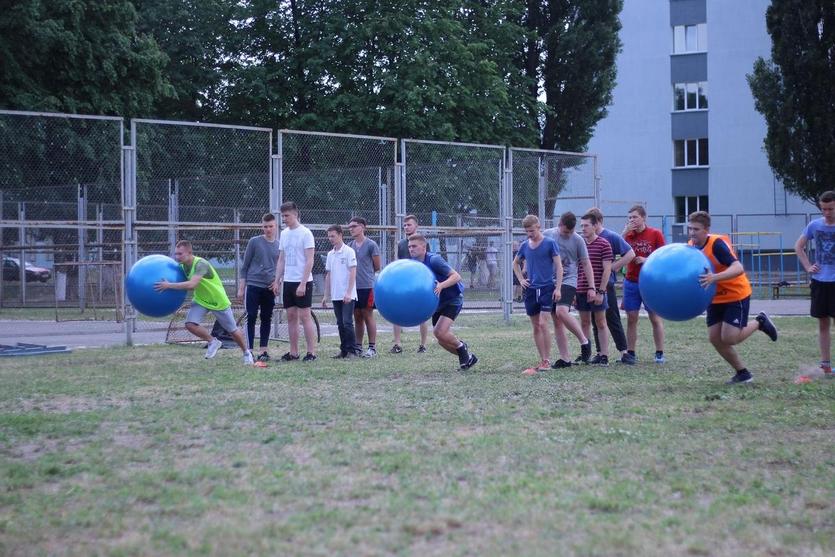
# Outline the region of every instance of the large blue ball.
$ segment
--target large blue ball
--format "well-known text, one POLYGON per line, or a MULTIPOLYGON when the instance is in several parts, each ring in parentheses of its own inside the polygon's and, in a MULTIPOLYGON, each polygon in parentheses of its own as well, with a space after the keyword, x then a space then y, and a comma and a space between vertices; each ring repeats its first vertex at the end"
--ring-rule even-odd
POLYGON ((685 321, 702 314, 711 302, 717 289, 714 283, 706 290, 699 283, 699 275, 709 271, 713 272, 713 266, 707 257, 697 248, 683 244, 677 243, 666 245, 653 252, 641 267, 639 278, 639 289, 645 305, 651 310, 665 319, 675 321, 685 321))
POLYGON ((374 292, 375 303, 379 311, 389 322, 405 327, 418 325, 430 318, 437 309, 438 298, 433 291, 436 283, 434 275, 427 266, 417 261, 403 259, 394 262, 386 266, 379 275, 375 283, 374 292))
POLYGON ((162 255, 150 255, 142 258, 133 265, 125 279, 125 285, 127 297, 136 310, 147 316, 154 317, 163 317, 174 313, 184 302, 186 295, 186 290, 167 290, 160 292, 154 291, 154 284, 165 278, 168 282, 184 282, 186 278, 181 266, 172 258, 162 255))

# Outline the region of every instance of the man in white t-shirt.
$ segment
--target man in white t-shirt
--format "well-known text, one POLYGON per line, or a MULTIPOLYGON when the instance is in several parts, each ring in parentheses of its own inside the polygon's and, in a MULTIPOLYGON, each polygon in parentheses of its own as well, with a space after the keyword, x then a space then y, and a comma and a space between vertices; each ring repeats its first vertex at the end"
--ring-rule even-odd
POLYGON ((327 255, 325 285, 322 301, 322 307, 326 307, 328 299, 332 301, 334 313, 336 317, 340 340, 340 353, 333 358, 340 359, 361 355, 361 348, 358 346, 353 323, 353 312, 357 296, 356 282, 357 264, 356 254, 352 247, 344 244, 342 227, 338 225, 332 225, 327 229, 328 239, 333 247, 327 255))
POLYGON ((286 309, 290 344, 290 351, 282 356, 281 361, 299 360, 299 320, 303 326, 307 351, 302 361, 312 361, 316 359, 317 342, 315 326, 312 319, 311 312, 313 284, 312 271, 315 247, 312 232, 299 222, 299 211, 296 204, 291 201, 282 204, 280 208, 282 221, 286 227, 281 233, 279 239, 279 256, 276 268, 274 292, 282 292, 283 304, 286 309))

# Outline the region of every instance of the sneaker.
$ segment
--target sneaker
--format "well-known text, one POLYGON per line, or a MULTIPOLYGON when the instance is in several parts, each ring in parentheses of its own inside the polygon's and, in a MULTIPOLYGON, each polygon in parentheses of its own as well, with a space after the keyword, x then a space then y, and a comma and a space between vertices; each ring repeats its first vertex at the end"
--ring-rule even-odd
POLYGON ((635 355, 625 352, 621 357, 619 361, 623 364, 628 365, 636 365, 637 359, 635 355))
POLYGON ((566 361, 562 359, 559 359, 553 363, 551 367, 553 369, 560 369, 569 367, 573 364, 569 361, 566 361))
POLYGON ((330 358, 334 359, 344 359, 348 358, 348 354, 343 352, 339 352, 341 353, 335 355, 330 358))
POLYGON ((394 344, 390 350, 389 353, 394 354, 399 354, 403 352, 403 350, 401 346, 397 344, 394 344))
POLYGON ((753 377, 749 370, 744 370, 744 371, 736 373, 726 384, 730 385, 744 383, 750 383, 753 379, 753 377))
POLYGON ((662 354, 656 353, 654 360, 656 364, 664 364, 666 361, 665 356, 662 354))
POLYGON ((253 354, 249 351, 247 351, 243 356, 243 361, 244 365, 254 365, 255 360, 254 359, 253 354))
POLYGON ((551 369, 551 364, 549 360, 548 359, 544 359, 538 364, 537 369, 539 371, 547 371, 551 369))
POLYGON ((468 359, 466 363, 460 365, 460 369, 463 370, 469 369, 473 367, 478 361, 477 355, 470 353, 468 359))
POLYGON ((313 354, 308 352, 302 359, 303 362, 308 362, 317 360, 317 356, 313 354))
POLYGON ((300 359, 299 355, 294 355, 288 352, 287 351, 280 359, 281 361, 286 362, 298 360, 300 359))
POLYGON ((365 353, 364 352, 363 357, 368 358, 373 358, 377 356, 377 353, 375 348, 373 347, 369 347, 365 353))
POLYGON ((257 357, 257 361, 265 362, 269 362, 271 358, 270 357, 267 351, 265 350, 257 357))
POLYGON ((417 353, 425 353, 427 352, 427 348, 423 345, 420 345, 417 350, 417 353))
POLYGON ((778 337, 778 332, 774 324, 765 312, 761 312, 756 316, 759 326, 759 330, 763 331, 772 341, 776 341, 778 337))
POLYGON ((467 343, 462 341, 462 346, 457 349, 459 360, 459 364, 461 369, 465 369, 465 365, 469 359, 469 354, 468 347, 467 343))
POLYGON ((824 375, 831 377, 833 374, 831 365, 829 365, 821 364, 820 368, 824 375))
POLYGON ((604 366, 608 366, 609 364, 607 355, 597 354, 589 363, 592 365, 604 366))
POLYGON ((590 341, 585 344, 581 344, 581 353, 575 360, 575 364, 588 364, 591 357, 591 343, 590 341))
POLYGON ((211 359, 215 357, 218 351, 222 346, 222 342, 218 339, 213 337, 211 341, 209 342, 205 356, 206 359, 211 359))

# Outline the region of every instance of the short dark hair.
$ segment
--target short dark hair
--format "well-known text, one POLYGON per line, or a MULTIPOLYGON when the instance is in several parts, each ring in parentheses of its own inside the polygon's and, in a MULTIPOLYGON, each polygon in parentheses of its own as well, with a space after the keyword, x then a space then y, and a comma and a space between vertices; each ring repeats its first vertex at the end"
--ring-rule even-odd
POLYGON ((597 214, 595 214, 600 212, 598 211, 591 210, 585 214, 580 218, 583 219, 588 220, 590 221, 592 225, 597 225, 600 220, 597 214))
POLYGON ((645 209, 642 205, 638 204, 636 204, 631 207, 628 212, 629 213, 633 212, 637 212, 641 217, 646 218, 647 214, 645 209))
MULTIPOLYGON (((601 210, 597 207, 593 207, 588 210, 586 214, 588 215, 590 214, 595 216, 596 220, 593 224, 597 224, 598 222, 602 223, 604 220, 604 216, 601 210)), ((584 215, 584 216, 580 218, 589 218, 584 215)))
POLYGON ((367 227, 367 220, 362 217, 356 216, 351 218, 349 222, 354 222, 359 224, 363 226, 363 227, 367 227))
POLYGON ((709 214, 705 211, 697 211, 690 214, 688 218, 688 222, 693 222, 698 223, 704 226, 704 228, 709 229, 711 225, 711 218, 709 214))
POLYGON ((819 196, 818 201, 820 203, 830 202, 835 201, 835 191, 829 190, 824 192, 819 196))
POLYGON ((570 230, 573 230, 576 226, 576 217, 574 213, 569 210, 561 215, 559 222, 561 224, 570 230))
POLYGON ((190 249, 188 250, 192 250, 192 243, 188 240, 182 239, 177 242, 175 247, 184 247, 190 249))
POLYGON ((425 245, 427 244, 427 240, 422 234, 416 233, 409 236, 408 241, 410 242, 415 241, 421 243, 425 245))
POLYGON ((299 211, 298 207, 294 201, 288 201, 281 204, 279 210, 281 213, 290 212, 294 212, 299 216, 299 211))
POLYGON ((262 217, 261 221, 265 223, 275 221, 276 219, 275 215, 272 213, 265 213, 262 217))
POLYGON ((338 224, 333 224, 327 228, 327 232, 335 231, 337 234, 341 236, 343 235, 343 231, 342 227, 338 224))
POLYGON ((419 224, 418 218, 413 214, 409 214, 404 217, 404 222, 410 220, 416 221, 414 222, 417 224, 419 224))

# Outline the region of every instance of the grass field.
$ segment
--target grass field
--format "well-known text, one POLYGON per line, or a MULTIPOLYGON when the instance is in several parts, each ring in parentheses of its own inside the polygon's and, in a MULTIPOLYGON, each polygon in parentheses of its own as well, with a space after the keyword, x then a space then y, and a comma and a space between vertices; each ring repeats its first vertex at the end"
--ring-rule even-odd
MULTIPOLYGON (((241 555, 384 555, 835 555, 835 379, 795 385, 794 376, 817 361, 814 321, 808 318, 779 318, 781 338, 775 345, 759 332, 740 349, 755 374, 754 384, 725 387, 730 372, 708 345, 702 320, 668 325, 668 364, 599 368, 585 366, 524 379, 518 372, 535 361, 529 327, 523 318, 506 327, 494 316, 461 316, 459 331, 481 359, 471 372, 458 372, 456 359, 433 344, 428 355, 415 355, 415 334, 410 332, 403 355, 384 354, 372 361, 333 362, 337 341, 327 337, 316 364, 273 364, 266 370, 242 367, 238 353, 227 351, 206 362, 199 347, 158 347, 82 351, 55 357, 3 359, 0 369, 0 552, 4 555, 241 555)), ((642 319, 639 356, 650 356, 648 323, 642 319)))

